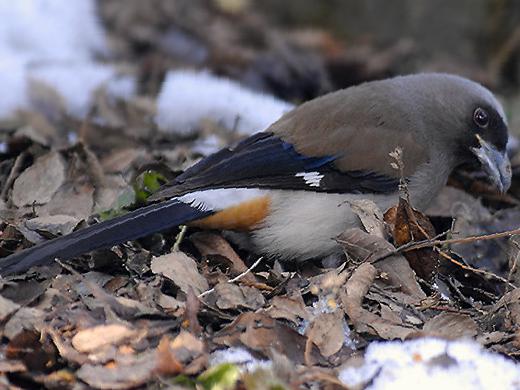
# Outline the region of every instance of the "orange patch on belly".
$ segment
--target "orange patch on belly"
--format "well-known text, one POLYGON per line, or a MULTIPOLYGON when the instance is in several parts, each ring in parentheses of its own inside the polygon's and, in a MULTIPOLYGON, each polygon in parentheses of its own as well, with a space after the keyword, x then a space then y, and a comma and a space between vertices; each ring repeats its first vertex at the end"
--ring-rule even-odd
POLYGON ((269 210, 270 202, 270 196, 262 196, 241 203, 218 212, 208 217, 189 223, 189 226, 211 229, 235 230, 242 231, 247 231, 251 229, 265 218, 269 210))

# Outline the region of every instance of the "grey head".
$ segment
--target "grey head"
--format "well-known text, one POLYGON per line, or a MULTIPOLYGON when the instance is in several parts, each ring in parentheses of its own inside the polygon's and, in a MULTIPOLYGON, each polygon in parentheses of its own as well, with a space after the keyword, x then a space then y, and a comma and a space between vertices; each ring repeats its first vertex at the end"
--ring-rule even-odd
POLYGON ((488 89, 477 83, 462 77, 446 74, 432 73, 397 77, 386 81, 392 86, 391 90, 400 95, 398 100, 406 103, 402 105, 413 112, 403 113, 410 116, 414 123, 419 123, 421 128, 416 134, 423 142, 431 144, 442 154, 454 156, 454 165, 477 162, 488 175, 490 180, 500 192, 506 192, 511 183, 511 167, 506 151, 506 146, 508 139, 508 129, 506 117, 502 106, 488 89))

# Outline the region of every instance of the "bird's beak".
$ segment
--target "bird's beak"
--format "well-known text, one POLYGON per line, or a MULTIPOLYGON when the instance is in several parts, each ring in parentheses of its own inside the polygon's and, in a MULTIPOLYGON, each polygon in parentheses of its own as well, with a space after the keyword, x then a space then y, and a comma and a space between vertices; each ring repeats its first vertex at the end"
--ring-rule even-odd
POLYGON ((510 162, 508 157, 506 151, 502 152, 498 151, 493 145, 483 139, 477 134, 476 136, 479 142, 480 146, 478 147, 471 148, 472 151, 476 156, 480 162, 485 172, 488 174, 491 181, 500 193, 504 193, 509 189, 511 182, 511 175, 512 175, 510 162))

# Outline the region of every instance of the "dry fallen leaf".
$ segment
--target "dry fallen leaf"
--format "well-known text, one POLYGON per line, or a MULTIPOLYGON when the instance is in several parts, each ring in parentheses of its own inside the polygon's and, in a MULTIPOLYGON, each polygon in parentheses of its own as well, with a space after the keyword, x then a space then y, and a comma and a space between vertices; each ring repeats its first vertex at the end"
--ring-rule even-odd
POLYGON ((363 300, 373 282, 377 274, 375 267, 368 263, 362 263, 354 272, 346 284, 345 291, 341 294, 341 298, 344 310, 352 322, 356 331, 360 333, 366 332, 380 337, 389 340, 397 338, 404 339, 409 335, 414 332, 414 329, 405 327, 400 324, 395 324, 380 317, 375 314, 370 312, 362 307, 363 300))
POLYGON ((108 325, 101 325, 79 331, 72 339, 72 344, 74 348, 80 352, 88 353, 93 352, 108 345, 117 345, 126 340, 130 339, 136 335, 136 331, 124 325, 118 324, 110 324, 108 325))
MULTIPOLYGON (((393 225, 392 235, 397 246, 401 246, 413 241, 420 241, 433 238, 435 235, 435 230, 433 226, 426 215, 412 208, 406 200, 401 197, 395 211, 391 209, 385 213, 385 221, 393 225), (395 214, 395 221, 393 218, 395 214)), ((431 248, 424 248, 405 252, 404 255, 412 268, 420 278, 431 282, 437 273, 439 262, 439 255, 431 248)))
POLYGON ((369 234, 357 228, 353 228, 347 230, 338 237, 338 242, 343 245, 349 254, 357 261, 370 261, 370 259, 376 259, 388 256, 382 260, 375 261, 374 265, 378 270, 385 274, 385 278, 391 286, 397 287, 410 296, 411 301, 417 302, 426 297, 426 296, 418 284, 413 271, 404 257, 396 254, 392 255, 395 251, 395 247, 383 238, 369 234))
POLYGON ((359 218, 363 226, 368 233, 383 238, 387 238, 384 219, 383 214, 377 205, 373 201, 366 199, 361 199, 359 200, 353 200, 349 201, 350 206, 352 210, 359 218))
POLYGON ((209 289, 207 281, 199 272, 197 268, 197 263, 193 259, 182 252, 172 252, 172 253, 157 257, 152 259, 151 266, 152 272, 159 274, 173 281, 186 295, 191 288, 196 294, 199 294, 209 289))
POLYGON ((0 296, 0 321, 3 323, 7 318, 8 317, 15 312, 20 308, 20 305, 10 300, 5 298, 1 295, 0 296))
POLYGON ((343 312, 339 310, 332 313, 322 313, 314 318, 307 332, 307 335, 312 342, 317 346, 324 357, 328 357, 338 352, 342 347, 345 341, 344 316, 343 312))
POLYGON ((116 362, 102 366, 100 365, 85 364, 76 372, 77 377, 94 388, 111 390, 114 389, 125 389, 137 387, 144 384, 153 377, 157 363, 155 351, 149 351, 143 354, 126 357, 124 362, 116 362))
MULTIPOLYGON (((217 234, 208 232, 200 232, 191 236, 190 239, 203 257, 221 256, 226 259, 227 259, 231 269, 231 274, 234 276, 244 273, 248 268, 231 246, 224 238, 217 234)), ((241 278, 242 282, 255 283, 256 279, 253 273, 247 273, 241 278)))
POLYGON ((465 314, 444 312, 428 320, 423 327, 423 332, 428 336, 439 337, 447 339, 456 339, 464 337, 475 337, 478 332, 478 327, 476 322, 471 317, 465 314))
POLYGON ((245 286, 239 286, 231 283, 223 282, 215 285, 216 303, 217 307, 224 310, 231 309, 235 310, 246 309, 256 310, 265 304, 265 300, 263 296, 256 288, 245 286))
POLYGON ((300 294, 290 297, 284 296, 275 296, 270 302, 271 306, 264 311, 271 317, 277 319, 285 319, 292 322, 297 326, 301 323, 302 320, 309 320, 310 315, 300 294))
MULTIPOLYGON (((235 321, 228 325, 216 334, 212 341, 218 345, 233 346, 245 346, 260 353, 266 357, 270 356, 270 351, 273 349, 286 356, 296 364, 303 364, 305 361, 304 355, 306 342, 306 338, 288 326, 263 314, 259 313, 246 312, 238 316, 235 321)), ((311 358, 313 362, 319 362, 323 360, 316 348, 312 348, 311 358)))
POLYGON ((53 216, 38 217, 30 219, 25 222, 25 226, 29 229, 33 231, 46 232, 50 233, 55 236, 68 234, 72 232, 76 227, 79 224, 80 220, 74 217, 66 215, 51 215, 53 216))
POLYGON ((62 186, 65 180, 66 163, 62 156, 57 152, 49 152, 49 153, 37 159, 32 166, 26 169, 15 181, 13 185, 12 198, 14 204, 18 207, 29 206, 35 204, 39 205, 49 202, 60 186, 62 186))

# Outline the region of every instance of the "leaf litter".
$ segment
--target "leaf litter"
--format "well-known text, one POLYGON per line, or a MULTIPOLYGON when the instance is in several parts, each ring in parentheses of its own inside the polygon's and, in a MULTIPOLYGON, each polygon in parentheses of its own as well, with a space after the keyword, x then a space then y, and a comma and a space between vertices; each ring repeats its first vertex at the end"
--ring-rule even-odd
MULTIPOLYGON (((190 231, 179 241, 177 229, 82 257, 82 261, 51 265, 0 281, 1 354, 6 358, 0 363, 2 383, 48 387, 118 389, 160 386, 195 388, 293 388, 307 384, 339 388, 338 369, 361 359, 367 346, 375 340, 405 340, 430 336, 448 339, 471 337, 487 348, 515 360, 519 358, 520 294, 517 237, 452 243, 451 239, 518 229, 518 186, 505 198, 496 198, 474 172, 458 172, 426 214, 419 213, 404 199, 386 214, 367 200, 351 204, 364 229, 349 229, 338 237, 350 261, 331 267, 318 261, 296 266, 259 258, 218 232, 190 231), (244 350, 250 362, 270 362, 271 366, 211 362, 217 352, 244 350)), ((283 99, 296 101, 308 99, 336 87, 339 69, 352 69, 348 51, 326 31, 309 35, 281 31, 264 17, 235 19, 252 6, 246 1, 202 2, 198 5, 172 7, 170 2, 107 1, 99 8, 109 35, 128 72, 139 80, 138 95, 127 99, 113 99, 101 88, 92 101, 91 114, 83 121, 67 116, 61 96, 49 85, 33 82, 30 89, 37 108, 20 114, 16 121, 2 125, 1 140, 8 148, 1 154, 0 179, 4 204, 0 207, 1 256, 91 223, 92 218, 109 218, 143 201, 158 181, 172 177, 201 157, 197 142, 211 133, 222 145, 238 137, 233 131, 206 120, 192 134, 183 136, 159 131, 155 122, 156 98, 167 70, 183 66, 204 65, 283 99), (218 9, 215 24, 200 23, 218 9), (276 31, 277 45, 265 37, 266 31, 276 31), (245 30, 254 43, 241 39, 245 30), (330 80, 326 69, 333 70, 330 80)), ((397 61, 413 48, 403 45, 387 54, 379 68, 374 66, 375 49, 355 53, 359 79, 395 73, 397 61)))

